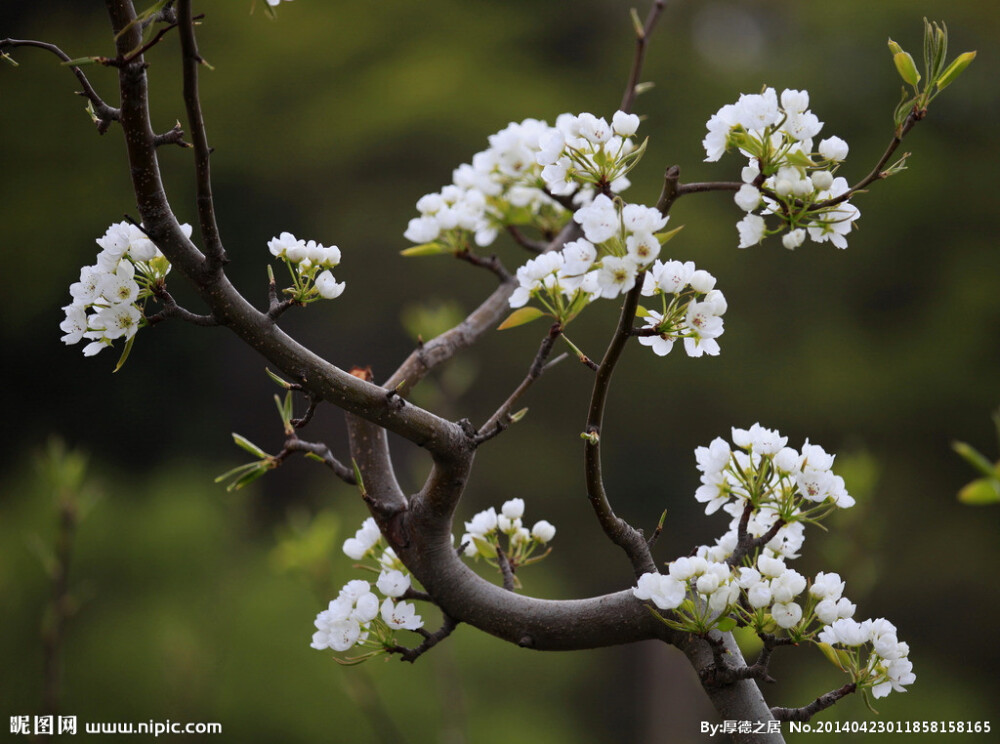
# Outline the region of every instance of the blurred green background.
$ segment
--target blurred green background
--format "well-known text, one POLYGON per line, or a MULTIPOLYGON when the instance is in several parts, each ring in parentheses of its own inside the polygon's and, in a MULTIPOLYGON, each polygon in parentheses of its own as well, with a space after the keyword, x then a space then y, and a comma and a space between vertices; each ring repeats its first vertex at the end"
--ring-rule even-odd
MULTIPOLYGON (((135 212, 119 130, 96 136, 69 72, 41 50, 15 50, 20 67, 0 66, 0 213, 6 264, 0 307, 6 416, 0 479, 0 698, 3 715, 35 714, 42 698, 42 623, 50 590, 34 547, 56 540, 50 461, 41 455, 51 434, 89 454, 88 488, 101 494, 79 527, 69 579, 80 606, 64 632, 62 711, 85 720, 220 721, 227 741, 530 742, 699 742, 698 721, 713 719, 680 656, 654 644, 565 655, 543 655, 510 647, 467 628, 412 667, 395 661, 346 670, 308 646, 313 616, 351 573, 338 548, 365 516, 355 492, 299 459, 236 495, 212 484, 213 476, 243 461, 228 434, 236 430, 273 453, 282 437, 262 362, 224 331, 167 323, 141 332, 126 368, 113 376, 113 351, 89 360, 59 342, 60 307, 107 225, 135 212)), ((650 48, 645 77, 657 86, 637 101, 651 143, 627 198, 655 201, 664 167, 677 162, 686 181, 737 178, 741 160, 702 163, 704 121, 722 105, 765 84, 810 90, 813 111, 852 148, 843 172, 853 182, 869 171, 889 140, 899 85, 885 42, 888 36, 918 53, 922 16, 948 21, 954 53, 977 48, 980 56, 905 142, 910 169, 856 201, 863 215, 846 251, 809 243, 792 254, 775 241, 739 252, 734 224, 741 214, 724 193, 685 198, 674 208, 671 225, 687 225, 671 254, 714 272, 730 303, 721 357, 696 360, 630 349, 618 371, 605 436, 607 482, 618 513, 648 530, 670 509, 657 557, 665 561, 721 534, 725 521, 704 518, 691 496, 697 484, 692 448, 755 421, 839 453, 838 467, 860 504, 809 535, 799 571, 839 570, 861 618, 887 616, 911 645, 917 683, 878 705, 884 720, 981 720, 995 714, 1000 647, 991 630, 1000 611, 998 509, 959 506, 954 493, 976 474, 949 449, 959 438, 996 457, 991 411, 1000 403, 1000 272, 996 188, 1000 5, 946 0, 669 2, 650 48)), ((440 187, 508 121, 583 111, 609 116, 617 107, 633 52, 627 6, 610 0, 350 3, 303 0, 281 5, 278 23, 234 0, 202 3, 201 52, 216 69, 201 76, 220 222, 234 282, 252 301, 265 302, 267 239, 284 230, 342 248, 343 298, 287 314, 281 324, 340 366, 371 365, 383 379, 413 346, 408 327, 432 336, 434 316, 471 309, 494 285, 490 275, 446 258, 401 259, 402 232, 419 196, 440 187)), ((584 497, 580 441, 590 384, 587 370, 566 362, 539 381, 528 395, 529 417, 480 452, 461 518, 517 495, 528 500, 527 519, 548 518, 559 527, 554 556, 522 577, 527 592, 548 597, 582 596, 624 588, 631 582, 627 563, 601 536, 584 497)), ((447 416, 483 421, 521 378, 544 329, 529 326, 491 336, 418 388, 421 401, 447 416)), ((113 52, 101 3, 43 0, 0 4, 0 36, 51 40, 74 57, 113 52)), ((799 706, 844 681, 816 652, 802 648, 778 654, 769 702, 799 706)), ((163 132, 183 117, 176 36, 171 34, 149 54, 155 126, 163 132)), ((190 152, 168 147, 160 152, 172 203, 182 221, 195 222, 190 152)), ((572 338, 597 357, 616 315, 610 303, 582 315, 572 338)), ((321 410, 305 435, 346 453, 342 422, 334 410, 321 410)), ((428 466, 420 452, 394 442, 404 487, 415 490, 428 466)), ((114 72, 92 66, 87 73, 108 102, 116 102, 114 72)), ((872 716, 852 698, 824 717, 859 721, 872 716)), ((503 240, 495 248, 511 269, 525 257, 503 240)), ((170 288, 196 312, 198 305, 177 281, 170 288)))

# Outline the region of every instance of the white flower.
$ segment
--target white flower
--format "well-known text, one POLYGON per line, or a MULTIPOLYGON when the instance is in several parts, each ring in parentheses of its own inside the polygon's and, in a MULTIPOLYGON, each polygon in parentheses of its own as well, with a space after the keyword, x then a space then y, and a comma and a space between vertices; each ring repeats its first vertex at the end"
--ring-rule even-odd
POLYGON ((315 280, 315 286, 321 297, 325 299, 334 299, 340 296, 343 292, 346 286, 346 282, 337 283, 330 270, 323 270, 315 280))
POLYGON ((785 572, 786 568, 783 560, 769 556, 766 554, 761 554, 757 560, 757 566, 762 575, 773 578, 780 576, 785 572))
POLYGON ((542 543, 548 543, 554 536, 556 532, 556 528, 546 520, 540 520, 534 524, 530 533, 532 537, 542 543))
POLYGON ((777 430, 773 430, 762 427, 759 423, 755 423, 747 430, 732 427, 732 440, 737 446, 751 451, 757 454, 766 455, 777 454, 787 443, 787 437, 782 437, 777 430))
POLYGON ((771 581, 771 591, 775 601, 779 603, 788 603, 795 597, 804 591, 806 587, 806 578, 793 569, 788 569, 771 581))
POLYGON ((75 344, 82 340, 88 329, 88 322, 85 310, 85 305, 73 303, 63 308, 66 315, 65 319, 61 322, 59 328, 66 334, 60 339, 68 345, 75 344))
POLYGON ((797 603, 791 602, 786 603, 775 603, 771 608, 771 614, 778 626, 787 629, 793 627, 801 620, 803 612, 801 607, 797 603))
POLYGON ((819 154, 824 158, 838 162, 846 159, 849 151, 849 146, 843 139, 834 136, 823 140, 819 144, 819 154))
POLYGON ((515 498, 507 501, 503 504, 501 510, 503 515, 510 520, 516 520, 523 516, 525 505, 524 499, 515 498))
POLYGON ((632 589, 633 593, 639 600, 651 600, 660 610, 671 610, 676 608, 683 602, 686 595, 686 585, 672 576, 655 573, 648 573, 641 576, 638 581, 637 586, 632 589))
POLYGON ((398 570, 382 570, 376 583, 377 587, 382 594, 388 597, 402 597, 411 586, 411 581, 410 576, 398 570))
POLYGON ((820 641, 831 644, 839 644, 843 646, 860 646, 869 640, 867 626, 851 619, 842 618, 835 621, 821 631, 818 637, 820 641))
POLYGON ((590 269, 597 257, 597 251, 593 244, 583 238, 566 243, 562 249, 563 260, 562 273, 567 276, 576 276, 584 274, 590 269))
POLYGON ((640 121, 638 116, 634 114, 630 114, 623 111, 616 111, 612 118, 612 125, 615 132, 624 137, 629 137, 635 134, 638 128, 640 121))
POLYGON ((802 245, 806 236, 806 230, 799 228, 787 232, 782 238, 782 244, 787 249, 792 250, 802 245))
POLYGON ((415 614, 415 606, 408 602, 400 602, 394 603, 391 598, 386 598, 381 606, 381 617, 391 629, 417 630, 423 626, 423 622, 421 616, 415 614))
POLYGON ((761 199, 761 195, 758 188, 749 183, 744 183, 736 193, 734 197, 735 204, 746 212, 751 212, 759 206, 761 199))
POLYGON ((574 214, 574 218, 581 226, 587 239, 595 244, 602 243, 617 234, 620 228, 620 222, 617 210, 610 198, 603 194, 598 194, 590 204, 577 210, 574 214))
POLYGON ((747 590, 747 596, 749 604, 755 609, 770 605, 772 601, 772 595, 769 582, 763 581, 758 581, 750 586, 747 590))
POLYGON ((739 248, 745 248, 760 243, 763 238, 766 225, 764 218, 758 215, 752 214, 747 214, 744 218, 737 223, 737 227, 740 239, 739 248))
POLYGON ((768 88, 761 94, 742 94, 737 104, 737 122, 749 131, 761 132, 767 127, 776 123, 779 117, 778 101, 776 91, 772 88, 768 88))
POLYGON ((621 221, 627 231, 634 233, 654 233, 664 228, 670 218, 663 215, 654 207, 648 207, 638 204, 629 204, 624 206, 621 215, 621 221))
POLYGON ((465 527, 468 532, 474 535, 483 536, 495 530, 498 526, 496 509, 493 506, 488 509, 477 513, 470 522, 465 522, 465 527))
POLYGON ((602 118, 597 118, 592 114, 586 113, 582 113, 578 116, 579 134, 593 144, 602 144, 608 141, 612 135, 612 131, 607 122, 602 118))
POLYGON ((354 560, 359 560, 363 559, 370 549, 379 541, 380 533, 374 519, 369 516, 363 523, 353 538, 348 538, 343 545, 343 552, 350 558, 354 560))
POLYGON ((830 599, 834 601, 838 600, 842 595, 845 588, 846 584, 837 573, 831 573, 821 572, 816 575, 809 591, 810 595, 819 599, 830 599))
POLYGON ((138 325, 142 316, 136 305, 123 303, 101 308, 94 317, 92 321, 93 327, 101 329, 103 338, 111 340, 123 337, 127 339, 132 337, 138 329, 138 325))
POLYGON ((638 232, 627 236, 626 241, 627 256, 639 267, 644 267, 651 263, 659 254, 661 247, 659 242, 651 232, 638 232))
POLYGON ((809 107, 809 95, 807 91, 802 91, 790 89, 785 89, 782 93, 780 98, 782 107, 786 113, 801 113, 807 111, 809 107))
POLYGON ((601 262, 601 267, 596 275, 597 287, 597 294, 608 299, 612 299, 631 290, 634 285, 638 267, 634 261, 627 257, 606 256, 601 262))
POLYGON ((437 220, 429 216, 422 216, 409 220, 404 236, 407 240, 421 244, 431 242, 437 239, 441 233, 441 228, 437 220))

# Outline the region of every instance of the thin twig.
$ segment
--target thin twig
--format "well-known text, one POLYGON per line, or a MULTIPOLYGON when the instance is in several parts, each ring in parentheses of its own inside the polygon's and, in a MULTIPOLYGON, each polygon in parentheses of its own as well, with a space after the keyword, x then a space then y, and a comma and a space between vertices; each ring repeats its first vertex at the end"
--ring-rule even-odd
POLYGON ((810 720, 813 715, 833 705, 847 695, 856 691, 857 683, 849 683, 838 689, 818 697, 809 705, 797 708, 774 707, 770 709, 773 717, 780 721, 797 721, 804 722, 810 720))
MULTIPOLYGON (((104 134, 114 121, 120 121, 121 113, 120 109, 109 106, 97 93, 80 67, 74 65, 69 67, 81 84, 84 90, 79 94, 90 100, 96 119, 96 125, 99 134, 104 134)), ((0 51, 6 48, 25 47, 34 47, 43 49, 54 54, 65 63, 72 61, 70 57, 57 46, 46 42, 31 40, 19 40, 7 38, 0 41, 0 51)))
POLYGON ((154 325, 170 318, 177 318, 196 325, 206 327, 216 326, 220 324, 218 319, 213 315, 201 315, 193 313, 178 305, 170 293, 161 284, 154 287, 154 294, 162 303, 163 309, 145 319, 149 325, 154 325))
POLYGON ((304 428, 311 420, 320 402, 320 399, 311 393, 306 393, 309 403, 306 413, 302 417, 293 419, 290 420, 290 424, 297 429, 304 428))
POLYGON ((155 135, 153 141, 155 146, 159 147, 165 145, 175 144, 184 148, 189 148, 193 146, 183 140, 184 132, 179 121, 173 127, 165 133, 155 135))
POLYGON ((514 225, 507 225, 507 231, 520 246, 533 253, 539 254, 544 252, 548 246, 548 242, 535 240, 527 237, 514 225))
POLYGON ((324 465, 330 468, 339 479, 350 485, 358 485, 353 469, 347 466, 334 457, 328 446, 322 443, 315 443, 303 441, 293 434, 286 441, 282 450, 274 459, 280 465, 292 452, 302 452, 309 453, 321 458, 324 465))
POLYGON ((204 61, 198 51, 190 0, 178 0, 178 9, 183 60, 183 92, 190 133, 195 152, 196 198, 200 229, 205 251, 207 268, 210 273, 220 270, 227 260, 217 225, 211 183, 210 159, 211 149, 208 144, 207 135, 201 108, 199 89, 199 67, 204 61))
POLYGON ((508 591, 513 592, 515 588, 514 570, 508 557, 500 545, 496 545, 496 552, 498 563, 503 579, 503 588, 508 591))
POLYGON ((650 9, 642 29, 636 29, 636 43, 634 57, 628 81, 619 110, 630 113, 637 94, 637 89, 644 62, 648 38, 655 26, 665 5, 665 0, 655 0, 650 9))
POLYGON ((818 203, 812 206, 813 209, 826 209, 848 200, 856 193, 864 189, 872 183, 887 176, 882 169, 884 168, 903 140, 916 124, 926 116, 926 110, 914 108, 910 113, 904 123, 894 135, 882 156, 876 165, 868 175, 841 195, 818 203))
POLYGON ((397 645, 387 649, 392 653, 398 653, 403 661, 412 663, 423 654, 449 636, 457 626, 459 622, 444 614, 442 626, 435 632, 431 633, 423 629, 416 631, 425 638, 420 645, 414 648, 409 648, 397 645))
POLYGON ((496 255, 492 255, 488 257, 483 257, 473 253, 467 249, 454 254, 455 257, 476 266, 485 268, 493 273, 497 276, 501 283, 505 283, 511 279, 511 275, 496 255))
POLYGON ((561 324, 555 322, 550 328, 548 333, 542 341, 529 369, 524 379, 507 399, 473 437, 477 446, 482 443, 496 436, 508 427, 511 422, 511 411, 514 406, 536 379, 540 377, 547 368, 546 361, 557 339, 563 330, 561 324))

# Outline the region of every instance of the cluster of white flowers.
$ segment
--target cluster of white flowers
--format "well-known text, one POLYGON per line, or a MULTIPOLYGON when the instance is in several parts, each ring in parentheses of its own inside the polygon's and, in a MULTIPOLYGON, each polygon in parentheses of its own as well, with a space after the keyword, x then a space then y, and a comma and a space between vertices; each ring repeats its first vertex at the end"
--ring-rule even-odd
POLYGON ((631 138, 639 124, 639 117, 619 111, 614 115, 612 124, 589 113, 559 115, 553 127, 543 121, 529 118, 519 123, 514 122, 488 138, 489 148, 476 154, 470 164, 462 164, 453 171, 453 181, 438 192, 423 195, 416 204, 420 216, 410 220, 403 236, 414 243, 437 246, 442 251, 458 252, 467 248, 470 234, 478 246, 487 246, 493 243, 501 229, 507 226, 531 225, 550 232, 558 230, 566 221, 567 212, 552 196, 571 197, 576 205, 588 204, 600 188, 606 187, 617 194, 630 185, 625 175, 637 163, 643 148, 635 146, 631 138))
POLYGON ((494 507, 481 511, 465 524, 466 531, 461 540, 465 555, 471 558, 483 557, 492 565, 496 565, 500 534, 506 535, 508 544, 505 554, 512 567, 530 564, 545 556, 530 557, 536 548, 549 542, 555 537, 556 529, 548 520, 536 521, 530 530, 523 526, 523 518, 525 503, 523 499, 515 498, 507 501, 503 504, 499 513, 494 507))
POLYGON ((917 679, 912 670, 913 666, 908 657, 909 645, 898 640, 895 626, 885 618, 871 619, 860 622, 847 618, 834 620, 818 634, 818 642, 842 647, 847 653, 838 655, 838 664, 846 667, 858 681, 859 685, 870 689, 874 698, 883 698, 893 691, 905 692, 905 686, 912 684, 917 679), (866 660, 860 658, 860 647, 871 644, 871 650, 866 660))
POLYGON ((582 113, 578 115, 564 114, 557 118, 556 126, 540 138, 540 149, 536 156, 536 162, 543 167, 541 176, 549 192, 561 196, 570 196, 580 192, 588 199, 593 189, 601 189, 606 186, 614 193, 620 193, 630 185, 626 175, 641 157, 642 147, 637 148, 632 139, 638 128, 640 121, 638 116, 617 110, 610 124, 604 119, 589 113, 582 113))
MULTIPOLYGON (((71 303, 63 308, 66 316, 59 327, 65 334, 61 340, 67 344, 75 344, 84 339, 91 341, 83 349, 84 356, 93 356, 119 339, 130 340, 144 322, 143 307, 157 282, 161 282, 170 270, 169 262, 140 228, 127 222, 110 225, 104 235, 96 241, 100 248, 95 264, 81 268, 79 281, 70 285, 71 303)), ((181 226, 186 236, 190 237, 192 230, 189 224, 181 226)))
POLYGON ((783 232, 782 244, 790 250, 800 246, 808 236, 814 242, 830 242, 838 248, 847 248, 847 236, 861 212, 847 200, 823 208, 822 203, 846 194, 849 188, 845 179, 833 175, 848 153, 848 144, 837 136, 821 140, 817 150, 813 151, 813 139, 824 126, 809 109, 809 92, 786 89, 778 96, 774 88, 766 88, 762 94, 742 95, 736 104, 727 104, 709 119, 703 144, 709 161, 718 161, 729 146, 735 146, 749 158, 749 165, 742 170, 743 185, 735 195, 736 204, 748 214, 737 225, 741 248, 757 244, 767 235, 783 232), (778 217, 781 226, 769 231, 765 217, 770 215, 778 217))
POLYGON ((421 244, 438 244, 445 250, 456 252, 467 248, 469 233, 473 234, 476 245, 487 246, 493 243, 500 228, 507 225, 530 224, 558 229, 565 220, 566 211, 544 191, 540 165, 536 162, 540 139, 553 130, 543 121, 528 118, 519 123, 512 122, 504 129, 488 137, 489 148, 476 154, 470 164, 462 164, 453 171, 453 183, 444 187, 440 192, 426 194, 417 201, 420 216, 410 220, 404 235, 410 241, 421 244))
POLYGON ((664 356, 670 352, 676 340, 683 339, 686 353, 693 358, 706 354, 714 356, 720 353, 718 338, 725 331, 722 317, 728 306, 722 291, 714 289, 716 279, 709 272, 696 268, 693 262, 668 261, 664 262, 657 260, 644 276, 642 292, 643 296, 661 296, 662 310, 641 309, 640 313, 647 323, 643 328, 656 333, 639 337, 639 343, 650 347, 657 356, 664 356))
POLYGON ((843 670, 849 672, 860 687, 879 699, 893 690, 901 691, 915 679, 908 657, 909 647, 897 641, 895 627, 885 620, 853 621, 856 605, 844 596, 845 583, 837 573, 819 572, 811 581, 785 563, 797 557, 804 539, 804 520, 817 521, 834 508, 853 505, 841 479, 830 472, 835 457, 807 441, 800 452, 786 446, 787 438, 756 423, 748 429, 732 429, 735 451, 721 437, 695 452, 703 483, 695 497, 708 504, 708 514, 722 508, 734 516, 727 532, 712 546, 699 546, 692 555, 673 560, 665 573, 647 573, 640 577, 632 594, 670 615, 660 615, 661 621, 678 630, 699 633, 745 625, 762 634, 783 631, 795 642, 808 641, 851 648, 851 652, 823 651, 843 670), (734 563, 741 524, 751 539, 771 534, 769 541, 734 563), (863 658, 860 646, 871 646, 870 654, 863 658), (770 534, 779 518, 785 524, 770 534))
POLYGON ((854 505, 854 499, 847 493, 843 479, 831 471, 835 457, 829 454, 820 446, 806 442, 800 451, 786 446, 788 440, 776 431, 755 424, 748 430, 733 428, 732 435, 735 451, 721 438, 717 438, 707 447, 698 447, 695 453, 702 484, 696 491, 695 498, 706 505, 706 514, 713 513, 734 499, 731 511, 735 516, 742 513, 747 502, 757 511, 772 512, 788 523, 820 517, 834 507, 847 508, 854 505))
POLYGON ((591 202, 574 213, 574 218, 581 226, 585 237, 566 243, 561 251, 546 253, 529 260, 516 273, 518 286, 508 301, 515 309, 535 298, 553 318, 565 325, 589 303, 598 298, 613 299, 631 290, 643 274, 643 295, 664 297, 662 311, 641 310, 649 329, 657 329, 660 333, 639 339, 661 356, 667 353, 676 339, 684 338, 687 352, 692 356, 720 353, 716 338, 724 331, 721 316, 726 311, 726 301, 721 292, 714 289, 715 278, 706 271, 697 270, 692 262, 658 261, 662 243, 671 238, 671 233, 660 233, 669 221, 656 208, 637 204, 625 204, 599 193, 591 202))
POLYGON ((287 232, 282 232, 279 237, 272 238, 267 244, 272 255, 283 260, 288 267, 293 281, 293 287, 285 290, 296 302, 307 302, 320 298, 333 300, 342 294, 346 286, 345 282, 337 283, 331 271, 341 262, 341 252, 337 246, 324 246, 312 240, 304 241, 287 232))
POLYGON ((416 630, 423 627, 423 622, 412 603, 401 600, 411 588, 412 579, 391 548, 382 546, 381 534, 373 518, 368 517, 352 538, 348 538, 342 548, 346 555, 356 561, 371 559, 373 566, 362 566, 380 572, 374 588, 384 596, 379 598, 368 581, 351 579, 341 590, 337 598, 330 602, 328 608, 317 615, 315 622, 316 631, 312 637, 311 647, 320 650, 329 648, 338 652, 348 651, 355 646, 370 650, 362 658, 378 654, 395 645, 394 630, 416 630))

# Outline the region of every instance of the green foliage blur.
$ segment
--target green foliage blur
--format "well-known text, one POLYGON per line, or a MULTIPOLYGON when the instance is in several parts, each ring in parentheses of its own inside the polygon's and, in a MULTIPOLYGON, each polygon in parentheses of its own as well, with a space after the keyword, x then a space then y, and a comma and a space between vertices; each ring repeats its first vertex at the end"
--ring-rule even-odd
MULTIPOLYGON (((213 477, 245 460, 229 435, 235 431, 273 452, 283 440, 263 362, 224 331, 168 322, 140 332, 127 365, 113 376, 114 351, 89 359, 59 343, 60 308, 108 224, 136 214, 119 130, 95 134, 71 74, 40 49, 17 49, 18 68, 0 63, 0 218, 5 266, 0 308, 6 414, 0 478, 0 716, 38 713, 43 689, 41 631, 50 585, 33 546, 55 541, 57 511, 31 461, 53 433, 90 456, 87 480, 103 494, 78 527, 69 579, 78 604, 64 633, 61 711, 88 720, 219 720, 225 741, 530 742, 699 742, 698 721, 714 719, 680 656, 655 645, 548 656, 513 648, 466 628, 412 666, 393 661, 346 670, 308 646, 314 615, 352 574, 339 546, 365 516, 356 492, 300 458, 233 495, 212 484, 213 477)), ((1000 402, 1000 265, 996 187, 1000 5, 942 0, 693 2, 671 1, 650 46, 644 78, 657 84, 636 103, 650 145, 627 198, 655 201, 665 166, 680 164, 684 181, 737 179, 740 157, 703 164, 704 123, 720 106, 764 85, 810 90, 812 111, 852 147, 841 173, 854 182, 867 173, 889 142, 900 85, 886 38, 919 52, 923 16, 948 22, 953 54, 977 48, 979 56, 904 142, 909 169, 853 201, 863 212, 847 251, 808 243, 791 254, 776 240, 739 252, 734 224, 741 215, 726 193, 687 197, 676 204, 670 226, 687 226, 669 249, 715 274, 729 302, 720 358, 656 357, 636 345, 617 371, 604 438, 608 487, 618 513, 648 531, 670 510, 656 556, 665 562, 722 533, 725 522, 699 514, 693 448, 755 421, 841 454, 836 466, 859 505, 808 536, 799 571, 839 570, 861 618, 886 616, 912 648, 916 685, 878 705, 886 720, 983 720, 995 711, 1000 646, 990 632, 1000 611, 998 507, 971 508, 955 498, 971 474, 950 442, 992 443, 990 413, 1000 402)), ((523 0, 283 3, 274 22, 245 0, 201 3, 202 87, 220 225, 235 284, 258 305, 266 301, 267 240, 284 230, 342 248, 343 297, 284 315, 282 326, 339 366, 368 365, 383 379, 414 345, 492 291, 493 276, 445 257, 401 259, 402 233, 420 195, 438 189, 508 121, 583 111, 609 116, 617 108, 633 53, 628 6, 608 0, 539 3, 523 0)), ((553 556, 521 577, 528 593, 560 599, 622 589, 632 581, 626 560, 602 538, 584 497, 580 437, 589 391, 589 372, 569 360, 543 376, 526 398, 529 416, 481 450, 460 519, 516 495, 527 499, 528 519, 547 518, 559 527, 553 556)), ((420 402, 449 417, 483 421, 520 381, 544 331, 530 325, 496 334, 417 388, 420 402)), ((113 53, 101 2, 42 1, 0 4, 0 36, 51 40, 73 57, 113 53)), ((844 682, 816 650, 779 648, 768 698, 775 705, 799 706, 844 682)), ((176 36, 169 34, 149 55, 154 125, 163 132, 184 118, 176 36)), ((160 152, 169 195, 181 221, 195 222, 190 151, 167 147, 160 152)), ((580 316, 573 340, 599 359, 616 313, 609 302, 580 316)), ((322 408, 304 435, 347 453, 341 416, 322 408)), ((393 441, 405 489, 416 489, 429 467, 421 452, 393 441)), ((117 103, 114 72, 94 65, 86 71, 107 101, 117 103)), ((868 720, 861 701, 848 699, 824 718, 868 720)), ((526 256, 503 238, 495 248, 510 269, 526 256)), ((176 279, 169 288, 194 312, 199 304, 176 279)))

